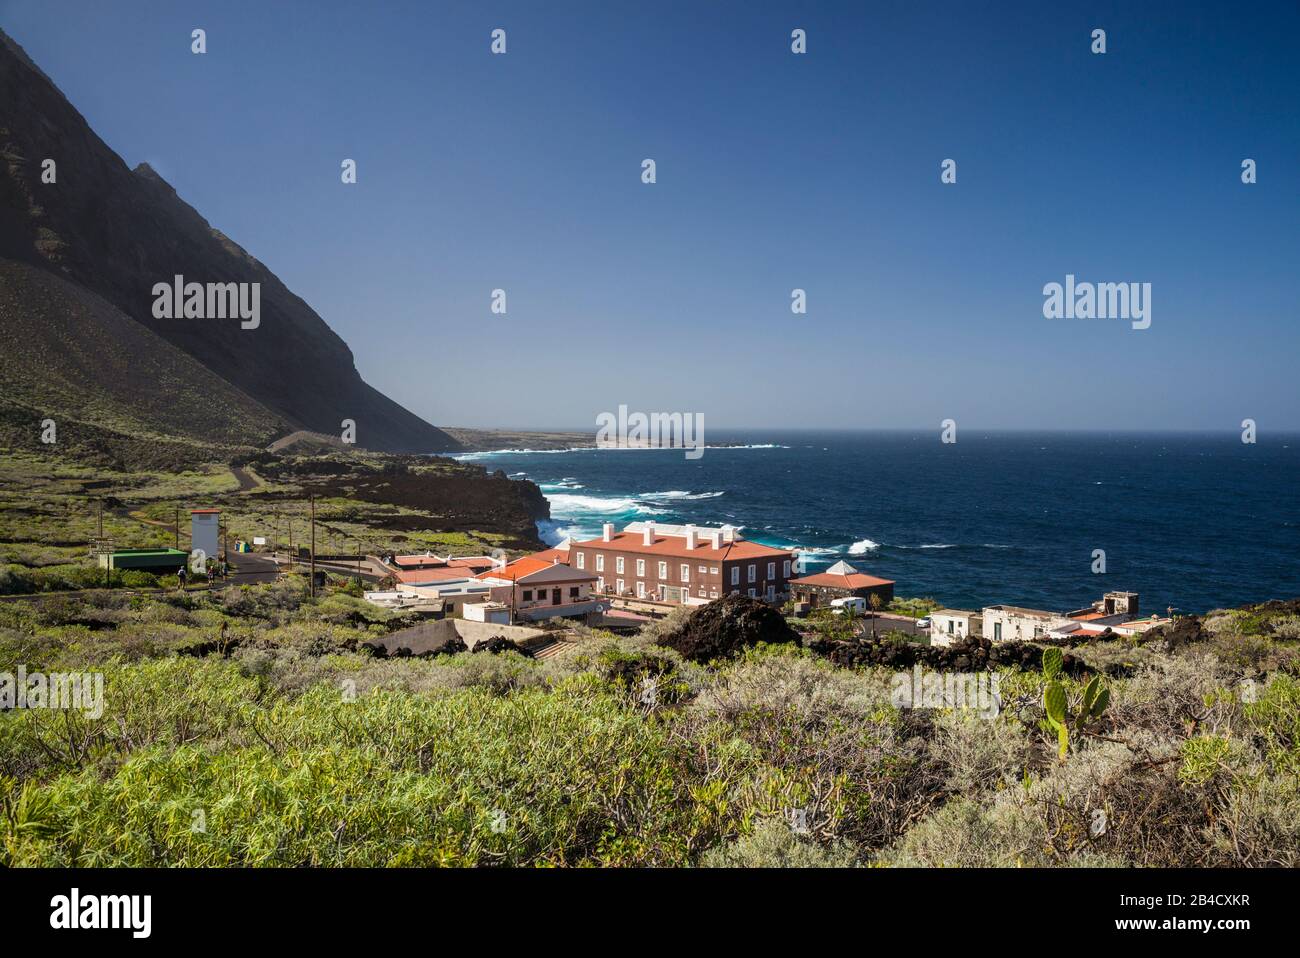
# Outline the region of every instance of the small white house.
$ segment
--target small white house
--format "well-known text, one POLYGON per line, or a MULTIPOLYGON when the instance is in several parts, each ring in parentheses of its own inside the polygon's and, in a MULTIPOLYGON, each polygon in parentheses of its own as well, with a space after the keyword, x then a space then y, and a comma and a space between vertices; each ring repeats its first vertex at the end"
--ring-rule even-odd
POLYGON ((1067 616, 1054 612, 1004 605, 997 605, 983 608, 983 635, 994 642, 1015 641, 1031 641, 1041 639, 1050 631, 1072 621, 1067 616))
POLYGON ((466 620, 495 624, 509 625, 510 615, 510 609, 508 605, 502 602, 494 601, 483 602, 463 605, 462 614, 466 620))
POLYGON ((941 609, 930 614, 930 635, 931 645, 946 646, 973 636, 981 636, 983 632, 983 614, 979 612, 950 609, 941 609))

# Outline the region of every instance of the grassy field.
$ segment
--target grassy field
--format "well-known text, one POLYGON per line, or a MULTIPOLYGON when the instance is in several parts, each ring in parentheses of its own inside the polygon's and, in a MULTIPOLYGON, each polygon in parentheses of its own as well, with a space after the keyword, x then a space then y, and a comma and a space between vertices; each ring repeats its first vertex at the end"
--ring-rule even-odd
MULTIPOLYGON (((0 463, 0 595, 81 588, 103 583, 89 556, 89 543, 102 532, 118 549, 176 546, 176 521, 180 517, 180 548, 189 548, 189 509, 203 507, 220 508, 229 543, 261 537, 281 549, 306 547, 309 540, 310 494, 316 490, 316 546, 319 554, 380 554, 387 552, 483 553, 499 547, 517 553, 526 545, 514 527, 530 520, 512 499, 509 530, 490 527, 497 518, 488 511, 457 518, 450 524, 472 526, 481 519, 485 528, 439 528, 446 520, 427 506, 382 501, 385 483, 376 479, 395 467, 393 457, 369 454, 341 455, 311 460, 268 456, 260 463, 240 466, 253 486, 243 491, 234 466, 214 463, 177 472, 127 471, 91 467, 19 450, 7 450, 0 463), (362 499, 346 493, 352 479, 369 485, 362 499)), ((417 486, 424 480, 472 486, 484 482, 482 469, 445 460, 403 464, 405 478, 417 486)), ((140 587, 160 582, 142 572, 116 576, 113 584, 140 587)))

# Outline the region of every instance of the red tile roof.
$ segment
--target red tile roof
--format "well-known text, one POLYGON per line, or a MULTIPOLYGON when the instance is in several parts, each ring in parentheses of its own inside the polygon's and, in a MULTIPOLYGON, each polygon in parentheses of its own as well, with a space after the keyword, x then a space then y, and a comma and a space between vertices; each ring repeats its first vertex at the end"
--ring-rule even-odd
POLYGON ((544 558, 539 554, 525 556, 515 560, 503 568, 492 569, 479 574, 476 578, 483 579, 496 578, 514 581, 521 581, 534 574, 553 569, 558 569, 571 574, 568 579, 558 577, 553 581, 595 581, 596 576, 586 572, 574 569, 561 562, 556 562, 551 558, 544 558))
POLYGON ((789 580, 790 584, 839 588, 851 590, 895 584, 894 580, 889 580, 855 572, 847 575, 826 573, 820 573, 789 580))
POLYGON ((544 559, 548 562, 557 557, 560 562, 567 563, 570 555, 569 549, 551 548, 536 553, 532 553, 529 557, 534 558, 544 559))
POLYGON ((393 557, 393 562, 401 568, 423 568, 440 567, 448 564, 440 556, 422 555, 406 555, 393 557))
POLYGON ((397 582, 408 584, 416 584, 424 582, 435 582, 469 578, 473 576, 473 570, 464 568, 453 568, 442 566, 423 569, 398 569, 390 573, 397 582))
POLYGON ((483 570, 493 568, 496 562, 490 557, 482 556, 473 557, 451 558, 447 563, 448 567, 468 569, 474 569, 483 570))
POLYGON ((741 540, 730 543, 723 541, 719 549, 713 550, 711 540, 708 536, 697 536, 697 547, 692 550, 686 548, 684 536, 655 535, 651 546, 645 546, 642 532, 616 532, 608 543, 600 537, 571 544, 570 550, 585 548, 613 550, 628 553, 717 561, 733 561, 749 559, 775 559, 792 556, 792 550, 778 549, 746 540, 741 540))

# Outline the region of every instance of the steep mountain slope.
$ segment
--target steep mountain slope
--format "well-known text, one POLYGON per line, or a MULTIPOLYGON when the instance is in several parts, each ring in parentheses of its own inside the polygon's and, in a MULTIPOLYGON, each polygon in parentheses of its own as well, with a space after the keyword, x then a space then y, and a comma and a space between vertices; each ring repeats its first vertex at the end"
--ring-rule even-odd
MULTIPOLYGON (((0 353, 0 434, 10 446, 38 449, 39 423, 48 417, 56 422, 60 446, 125 455, 119 442, 165 443, 173 437, 195 436, 215 445, 262 447, 290 428, 288 423, 95 294, 67 280, 29 264, 0 259, 0 323, 6 346, 0 353)), ((177 459, 172 454, 146 460, 161 464, 177 459)), ((186 460, 202 458, 194 449, 186 460)), ((139 453, 128 457, 139 462, 139 453)))
MULTIPOLYGON (((386 451, 427 453, 458 448, 457 442, 372 388, 357 374, 349 348, 304 301, 287 289, 264 265, 210 225, 146 164, 132 171, 89 127, 84 119, 10 38, 0 31, 0 257, 49 271, 97 296, 209 370, 288 427, 338 434, 342 419, 356 420, 359 445, 386 451), (153 286, 179 275, 198 283, 260 283, 260 326, 244 330, 237 319, 155 319, 153 286), (48 157, 57 162, 57 183, 42 183, 42 161, 48 157)), ((189 421, 190 434, 212 439, 251 428, 246 424, 227 423, 205 433, 210 426, 189 421)), ((11 294, 4 314, 12 316, 25 305, 11 294)), ((47 374, 59 355, 56 342, 48 342, 55 351, 42 362, 47 374)), ((138 348, 157 349, 158 340, 135 340, 138 348)), ((100 376, 94 364, 77 374, 100 376)), ((174 369, 174 356, 156 360, 174 369)), ((0 331, 12 343, 10 326, 0 331)))

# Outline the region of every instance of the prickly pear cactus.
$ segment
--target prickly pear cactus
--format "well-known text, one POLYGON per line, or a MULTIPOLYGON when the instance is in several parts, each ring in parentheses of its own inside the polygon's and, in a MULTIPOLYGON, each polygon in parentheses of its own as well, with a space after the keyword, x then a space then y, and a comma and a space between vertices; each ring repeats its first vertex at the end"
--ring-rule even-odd
MULTIPOLYGON (((1049 723, 1057 731, 1059 746, 1059 756, 1063 761, 1068 754, 1069 736, 1068 727, 1066 719, 1066 693, 1064 687, 1058 682, 1054 680, 1049 681, 1044 691, 1044 705, 1049 723)), ((1043 661, 1046 663, 1046 654, 1043 661)), ((1059 657, 1059 650, 1048 650, 1057 651, 1059 657)))
POLYGON ((1044 677, 1050 680, 1055 678, 1060 673, 1063 663, 1063 655, 1061 649, 1054 647, 1050 647, 1043 650, 1042 657, 1042 670, 1044 677))

